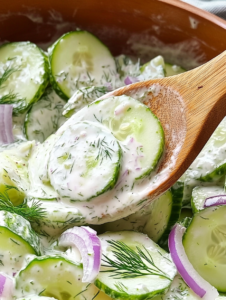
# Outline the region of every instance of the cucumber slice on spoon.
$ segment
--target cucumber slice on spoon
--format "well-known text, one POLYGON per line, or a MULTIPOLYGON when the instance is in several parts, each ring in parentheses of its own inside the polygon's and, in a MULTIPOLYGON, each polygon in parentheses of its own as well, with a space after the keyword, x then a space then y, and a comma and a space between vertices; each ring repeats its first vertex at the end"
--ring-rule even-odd
POLYGON ((102 126, 89 122, 79 122, 67 128, 55 143, 49 157, 48 172, 51 184, 59 194, 61 197, 68 197, 71 202, 82 201, 88 201, 97 196, 113 188, 118 179, 121 161, 121 149, 117 141, 111 133, 102 126))
POLYGON ((184 172, 195 158, 219 123, 225 115, 226 97, 225 83, 226 77, 226 52, 224 52, 207 63, 193 70, 178 75, 160 79, 155 79, 139 83, 135 83, 112 92, 103 97, 127 95, 142 101, 149 106, 152 111, 159 119, 164 129, 166 144, 166 152, 160 166, 157 171, 156 179, 150 187, 148 195, 153 199, 168 189, 179 179, 184 172), (203 107, 207 108, 204 111, 203 107))

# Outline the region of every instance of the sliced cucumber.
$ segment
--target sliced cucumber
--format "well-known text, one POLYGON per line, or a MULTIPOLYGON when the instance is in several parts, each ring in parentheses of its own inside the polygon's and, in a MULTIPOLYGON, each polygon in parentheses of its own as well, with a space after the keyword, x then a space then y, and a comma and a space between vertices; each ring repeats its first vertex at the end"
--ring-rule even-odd
POLYGON ((2 152, 0 152, 0 162, 1 160, 0 169, 0 192, 4 194, 6 191, 11 201, 14 205, 18 205, 22 203, 29 189, 28 167, 28 160, 33 144, 32 142, 25 142, 18 144, 13 144, 9 147, 2 148, 2 152))
POLYGON ((163 152, 164 144, 164 133, 160 122, 147 106, 132 98, 127 96, 122 96, 118 97, 112 97, 94 102, 70 118, 60 129, 58 133, 59 134, 76 121, 87 120, 101 124, 105 126, 109 129, 119 142, 123 150, 123 154, 126 159, 123 162, 122 170, 121 173, 123 177, 124 172, 129 172, 131 178, 131 182, 133 185, 133 179, 140 179, 150 174, 156 166, 163 152))
POLYGON ((84 87, 77 90, 64 106, 63 115, 67 117, 68 118, 73 114, 77 112, 82 108, 88 104, 99 98, 108 92, 108 88, 104 86, 100 87, 90 86, 92 87, 84 87))
POLYGON ((213 207, 202 210, 194 215, 192 221, 186 231, 183 240, 184 247, 189 260, 198 273, 207 281, 221 292, 226 292, 226 285, 224 277, 226 270, 225 246, 226 244, 226 227, 225 223, 226 213, 226 205, 213 207))
POLYGON ((48 297, 53 297, 59 300, 75 300, 94 299, 98 300, 105 299, 111 299, 100 292, 93 284, 82 283, 81 280, 83 273, 82 266, 75 263, 62 256, 43 256, 32 260, 24 269, 22 269, 16 277, 16 293, 17 297, 25 297, 29 298, 29 294, 33 294, 48 297))
POLYGON ((144 233, 148 235, 151 239, 165 249, 168 250, 168 236, 172 227, 178 220, 180 214, 183 192, 183 185, 175 185, 171 189, 155 200, 151 202, 148 206, 143 207, 140 211, 122 219, 112 222, 101 225, 101 230, 105 231, 132 230, 144 233))
POLYGON ((164 71, 165 65, 164 58, 161 56, 157 56, 149 62, 140 67, 140 71, 141 73, 139 77, 138 75, 138 78, 140 81, 152 79, 157 78, 161 78, 165 77, 164 71))
POLYGON ((51 187, 50 181, 48 175, 48 162, 51 150, 55 142, 58 137, 53 134, 42 144, 38 144, 34 146, 31 157, 29 161, 28 170, 30 182, 30 188, 27 194, 28 197, 35 198, 41 200, 53 200, 58 198, 59 196, 52 186, 51 187))
POLYGON ((155 295, 164 293, 168 288, 172 280, 176 274, 176 269, 168 254, 145 235, 144 234, 128 231, 123 231, 112 233, 109 232, 99 236, 102 247, 102 266, 99 274, 94 284, 112 298, 121 299, 126 299, 130 300, 135 299, 150 299, 155 295), (138 248, 153 262, 156 276, 146 269, 151 266, 140 254, 139 255, 145 266, 146 267, 140 267, 136 260, 131 256, 124 261, 124 255, 129 255, 129 250, 138 254, 138 248), (115 263, 117 260, 113 251, 119 252, 122 254, 121 259, 117 261, 120 266, 119 269, 114 269, 113 264, 109 267, 109 261, 106 262, 107 257, 115 263), (114 242, 120 247, 114 249, 114 245, 110 244, 110 241, 114 242), (141 276, 140 272, 144 272, 146 274, 141 276), (121 270, 122 271, 118 273, 117 270, 121 270), (128 278, 125 277, 127 273, 128 278))
POLYGON ((72 207, 63 203, 59 202, 56 200, 46 201, 48 200, 42 200, 35 198, 28 198, 28 206, 32 205, 33 201, 40 200, 40 207, 46 211, 45 216, 38 222, 32 223, 32 227, 41 235, 46 237, 51 240, 53 236, 57 236, 61 234, 65 230, 74 226, 80 226, 86 224, 85 218, 76 207, 72 207))
POLYGON ((29 295, 29 296, 21 298, 17 298, 17 300, 56 300, 55 298, 51 297, 47 297, 35 295, 29 295))
POLYGON ((0 257, 1 271, 11 276, 20 270, 24 261, 26 254, 32 254, 41 255, 42 250, 39 238, 32 229, 29 222, 19 215, 4 211, 0 211, 0 257))
POLYGON ((4 44, 0 48, 0 75, 1 79, 0 84, 0 104, 13 104, 13 112, 17 114, 25 111, 30 105, 38 100, 43 93, 48 83, 48 63, 45 55, 42 50, 38 48, 35 44, 28 42, 16 42, 4 44))
POLYGON ((165 76, 167 77, 176 75, 186 72, 186 70, 177 65, 173 65, 168 63, 165 63, 165 76))
POLYGON ((224 185, 224 176, 226 173, 226 118, 224 118, 212 135, 202 150, 183 176, 184 180, 185 188, 184 186, 185 191, 184 192, 183 203, 189 203, 191 199, 192 190, 195 186, 218 185, 224 185))
POLYGON ((89 122, 79 122, 74 125, 69 127, 60 137, 55 143, 49 157, 48 171, 51 184, 62 197, 68 197, 71 202, 80 201, 87 201, 113 188, 118 179, 121 161, 121 149, 117 141, 111 133, 103 126, 89 122))
MULTIPOLYGON (((24 125, 25 134, 28 140, 35 140, 41 142, 45 141, 50 135, 56 132, 56 131, 62 123, 62 119, 59 125, 59 121, 62 117, 63 106, 65 105, 65 101, 60 98, 51 87, 50 89, 49 87, 39 101, 33 105, 27 114, 24 125)), ((65 120, 66 122, 66 117, 65 120)))
MULTIPOLYGON (((157 296, 151 299, 156 300, 200 300, 201 298, 194 293, 186 284, 180 276, 181 275, 176 275, 169 289, 165 295, 161 296, 157 296)), ((218 300, 222 299, 218 297, 217 299, 211 299, 214 300, 218 300)))
POLYGON ((212 186, 206 187, 198 186, 200 187, 195 187, 192 192, 192 198, 191 203, 192 209, 194 213, 204 209, 204 203, 206 198, 217 195, 221 195, 226 194, 224 188, 223 188, 219 186, 212 186))
POLYGON ((109 50, 97 37, 86 31, 74 31, 65 34, 54 43, 48 50, 49 54, 50 73, 50 78, 52 85, 61 98, 67 100, 72 96, 74 92, 82 87, 97 86, 102 86, 106 84, 112 84, 116 77, 116 67, 114 59, 109 50))

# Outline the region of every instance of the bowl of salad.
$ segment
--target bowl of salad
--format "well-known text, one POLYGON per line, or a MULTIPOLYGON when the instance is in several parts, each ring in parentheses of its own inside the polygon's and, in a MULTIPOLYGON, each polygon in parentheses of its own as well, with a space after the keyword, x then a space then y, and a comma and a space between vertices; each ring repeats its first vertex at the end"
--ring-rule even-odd
POLYGON ((0 4, 0 161, 0 299, 75 300, 130 299, 205 299, 225 299, 226 285, 224 280, 226 244, 225 210, 226 196, 225 188, 226 160, 226 120, 222 120, 206 145, 184 175, 164 194, 151 201, 147 193, 156 179, 155 174, 166 151, 163 126, 147 105, 145 92, 135 96, 105 96, 111 91, 136 82, 176 75, 203 64, 226 49, 226 21, 179 1, 117 1, 113 3, 87 0, 81 2, 71 1, 19 1, 12 1, 0 4))

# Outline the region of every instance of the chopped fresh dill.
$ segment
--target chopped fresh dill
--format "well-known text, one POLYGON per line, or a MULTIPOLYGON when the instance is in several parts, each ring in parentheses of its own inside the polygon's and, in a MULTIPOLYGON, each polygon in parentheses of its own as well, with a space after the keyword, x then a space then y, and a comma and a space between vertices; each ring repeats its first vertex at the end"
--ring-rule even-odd
POLYGON ((12 186, 8 186, 5 192, 1 192, 0 195, 0 211, 7 211, 11 213, 15 213, 21 216, 27 220, 33 222, 37 222, 44 217, 46 213, 44 209, 40 207, 41 203, 38 201, 33 201, 31 206, 29 207, 26 200, 21 204, 17 206, 14 206, 9 197, 8 192, 9 190, 14 189, 18 190, 17 188, 12 186))
POLYGON ((103 255, 104 259, 103 260, 105 264, 101 266, 109 268, 108 269, 100 272, 108 272, 113 273, 109 276, 116 279, 131 278, 135 278, 141 276, 149 276, 147 275, 156 276, 160 276, 169 280, 172 280, 163 271, 156 266, 152 257, 148 250, 143 246, 143 249, 136 247, 136 250, 134 250, 124 243, 120 241, 107 240, 113 249, 112 252, 114 255, 114 259, 110 258, 104 254, 103 255))
MULTIPOLYGON (((12 67, 12 64, 11 64, 7 66, 0 78, 0 88, 3 88, 3 86, 2 86, 14 72, 20 71, 20 67, 12 67)), ((15 58, 11 59, 11 62, 13 59, 15 58)))
POLYGON ((113 149, 110 148, 105 140, 105 137, 101 140, 102 139, 98 139, 97 144, 94 140, 94 142, 90 144, 90 146, 98 148, 98 153, 95 159, 96 160, 100 160, 102 165, 103 160, 109 158, 111 161, 112 157, 112 152, 114 152, 113 149))

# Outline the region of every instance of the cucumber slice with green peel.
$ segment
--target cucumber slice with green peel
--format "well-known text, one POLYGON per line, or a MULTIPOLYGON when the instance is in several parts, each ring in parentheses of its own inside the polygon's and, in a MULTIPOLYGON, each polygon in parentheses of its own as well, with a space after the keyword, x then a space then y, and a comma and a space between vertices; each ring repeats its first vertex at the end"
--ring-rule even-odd
POLYGON ((167 77, 176 75, 186 72, 186 70, 177 65, 173 65, 168 63, 165 63, 165 76, 167 77))
POLYGON ((65 105, 62 114, 66 117, 68 118, 73 114, 79 111, 80 109, 89 104, 95 100, 99 98, 108 92, 108 88, 104 86, 100 87, 90 86, 92 87, 85 87, 81 88, 75 92, 65 105))
POLYGON ((218 126, 202 150, 194 161, 184 174, 183 177, 185 187, 184 188, 184 192, 183 203, 190 203, 192 191, 195 186, 205 186, 216 185, 223 186, 225 178, 226 170, 226 118, 224 118, 218 126))
POLYGON ((187 229, 183 238, 183 242, 184 248, 189 260, 193 266, 200 275, 220 292, 226 292, 225 276, 226 268, 225 259, 226 227, 225 223, 226 213, 226 207, 224 204, 223 206, 209 207, 195 214, 188 228, 187 229))
POLYGON ((14 114, 23 112, 29 108, 31 104, 37 101, 43 93, 48 83, 48 61, 43 51, 34 44, 29 42, 14 42, 5 44, 0 47, 0 78, 1 76, 0 85, 0 104, 12 104, 14 114))
POLYGON ((212 186, 206 187, 198 186, 200 187, 195 187, 192 192, 192 197, 191 204, 193 212, 195 213, 203 209, 204 209, 204 203, 206 198, 217 195, 222 195, 226 194, 224 188, 219 186, 212 186))
MULTIPOLYGON (((147 106, 132 98, 127 96, 118 96, 96 101, 73 116, 60 128, 57 134, 61 134, 65 129, 76 121, 88 120, 92 122, 100 123, 109 129, 118 141, 123 149, 125 159, 123 162, 121 174, 126 172, 130 172, 130 176, 135 179, 140 179, 150 174, 156 166, 163 152, 164 146, 164 133, 160 122, 147 106)), ((133 180, 131 177, 131 183, 133 180)))
MULTIPOLYGON (((62 115, 63 108, 66 102, 60 98, 51 87, 50 89, 49 87, 39 101, 34 104, 29 111, 26 116, 24 127, 25 135, 28 140, 35 140, 40 142, 44 142, 51 134, 55 133, 59 126, 59 122, 60 118, 63 118, 62 115)), ((65 120, 66 122, 66 117, 65 120)))
POLYGON ((102 247, 102 264, 101 269, 94 284, 112 298, 121 299, 126 299, 130 300, 135 299, 149 299, 158 294, 163 294, 169 287, 177 271, 169 255, 162 249, 144 234, 130 231, 113 232, 109 232, 99 236, 102 247), (117 259, 114 253, 121 253, 120 257, 117 259), (118 261, 115 268, 115 262, 118 261), (135 254, 136 260, 133 258, 135 254), (152 267, 152 271, 148 269, 152 267), (132 256, 128 257, 130 253, 132 256), (127 258, 125 261, 125 255, 127 258), (152 260, 152 266, 150 263, 152 260))
POLYGON ((101 225, 101 231, 103 231, 133 230, 147 234, 153 241, 157 243, 166 250, 168 250, 168 236, 172 227, 178 220, 180 214, 183 192, 183 185, 176 184, 168 191, 161 196, 144 207, 139 211, 129 216, 119 220, 101 225))
POLYGON ((83 274, 82 264, 81 266, 63 256, 55 256, 44 256, 34 259, 17 274, 16 279, 16 290, 15 295, 18 297, 29 297, 30 294, 35 294, 40 296, 51 297, 60 300, 74 300, 95 299, 99 300, 104 299, 111 299, 100 292, 92 283, 84 283, 81 281, 83 274))
POLYGON ((2 148, 0 152, 0 159, 1 163, 0 168, 0 193, 5 193, 6 191, 11 201, 14 205, 18 205, 22 203, 29 189, 28 166, 28 160, 33 144, 32 142, 25 142, 18 144, 13 144, 9 147, 2 148))
POLYGON ((160 55, 156 57, 149 62, 148 62, 140 67, 140 71, 141 73, 138 77, 138 78, 140 81, 152 79, 157 78, 161 78, 165 77, 164 71, 165 65, 164 58, 160 55))
POLYGON ((7 274, 12 276, 12 275, 20 270, 25 260, 25 256, 29 254, 41 255, 42 249, 39 238, 36 234, 32 229, 30 223, 22 217, 16 214, 4 211, 0 211, 0 256, 1 272, 5 272, 7 274))
POLYGON ((53 148, 50 154, 48 166, 48 171, 51 184, 61 197, 68 197, 71 202, 82 201, 88 201, 97 196, 113 188, 117 181, 119 176, 121 160, 121 149, 118 142, 111 133, 103 126, 90 122, 80 122, 68 127, 65 131, 54 144, 53 148))
POLYGON ((17 298, 17 300, 58 300, 52 297, 47 297, 35 295, 29 295, 29 296, 21 298, 17 298))
MULTIPOLYGON (((180 276, 181 275, 177 275, 172 282, 172 283, 169 289, 165 295, 159 296, 152 298, 154 300, 200 300, 201 298, 194 293, 186 284, 180 276)), ((211 300, 216 300, 225 299, 220 297, 215 298, 217 299, 213 299, 211 300)))
POLYGON ((35 145, 28 165, 28 171, 30 183, 30 188, 27 194, 28 197, 35 198, 41 200, 53 200, 58 198, 59 196, 58 194, 50 184, 50 180, 48 176, 48 162, 51 151, 55 142, 59 137, 53 134, 47 139, 44 143, 35 145))
POLYGON ((50 79, 53 87, 62 99, 68 100, 72 96, 74 92, 82 87, 97 86, 102 86, 106 84, 110 84, 114 85, 114 81, 117 76, 115 61, 109 50, 97 37, 86 31, 74 31, 65 34, 60 38, 48 49, 50 69, 50 79))
MULTIPOLYGON (((91 299, 100 300, 109 300, 113 299, 111 298, 104 293, 99 290, 92 284, 89 285, 91 286, 88 286, 87 290, 82 293, 83 297, 82 299, 93 300, 91 299)), ((35 295, 29 295, 29 296, 17 299, 18 300, 58 300, 52 297, 41 296, 35 295)), ((78 296, 74 298, 77 299, 78 299, 78 296)))
POLYGON ((42 200, 35 198, 31 198, 27 198, 28 202, 28 206, 30 207, 34 201, 38 200, 41 208, 45 210, 45 214, 39 222, 32 223, 32 226, 36 232, 37 232, 41 235, 51 239, 52 236, 58 236, 65 230, 74 226, 80 226, 86 224, 85 218, 76 207, 72 207, 63 203, 59 202, 56 200, 46 201, 48 200, 42 200))

